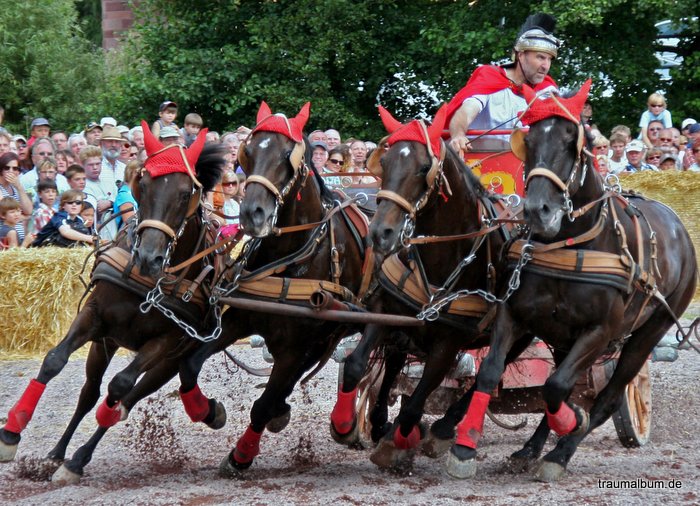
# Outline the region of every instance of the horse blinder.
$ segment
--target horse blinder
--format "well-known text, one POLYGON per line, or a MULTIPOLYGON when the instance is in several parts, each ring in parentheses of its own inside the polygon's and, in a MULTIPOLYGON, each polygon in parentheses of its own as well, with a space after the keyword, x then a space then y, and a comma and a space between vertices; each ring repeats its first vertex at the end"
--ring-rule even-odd
POLYGON ((521 161, 525 161, 527 153, 527 149, 525 143, 526 132, 519 128, 515 128, 510 137, 510 145, 512 153, 521 161))

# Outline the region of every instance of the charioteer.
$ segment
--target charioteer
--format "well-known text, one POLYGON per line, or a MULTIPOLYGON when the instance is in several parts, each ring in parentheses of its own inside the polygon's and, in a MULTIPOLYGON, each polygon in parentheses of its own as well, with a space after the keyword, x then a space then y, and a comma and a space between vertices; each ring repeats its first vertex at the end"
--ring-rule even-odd
POLYGON ((523 25, 513 47, 512 62, 503 66, 489 65, 482 65, 475 70, 466 84, 449 103, 447 113, 451 147, 463 154, 472 149, 503 149, 508 137, 488 135, 488 139, 470 140, 466 134, 469 129, 479 130, 510 129, 518 125, 518 115, 526 109, 527 104, 522 94, 522 85, 526 84, 533 88, 539 96, 545 96, 553 91, 557 91, 557 86, 553 79, 548 75, 552 62, 556 58, 561 42, 553 34, 556 21, 552 16, 540 13, 529 16, 523 25), (493 146, 494 139, 499 146, 493 146))

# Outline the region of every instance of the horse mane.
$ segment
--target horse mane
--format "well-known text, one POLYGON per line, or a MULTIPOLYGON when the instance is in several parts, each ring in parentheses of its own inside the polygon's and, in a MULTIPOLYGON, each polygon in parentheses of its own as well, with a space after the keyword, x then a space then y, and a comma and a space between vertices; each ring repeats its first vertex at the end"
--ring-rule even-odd
POLYGON ((449 144, 445 143, 444 147, 446 150, 446 159, 448 158, 453 161, 459 173, 461 174, 466 185, 470 190, 468 197, 471 203, 476 204, 477 200, 482 197, 489 197, 489 194, 482 184, 480 180, 466 164, 462 158, 449 144))
POLYGON ((202 185, 204 192, 213 190, 217 183, 221 180, 226 163, 224 158, 225 150, 224 145, 208 143, 204 147, 199 157, 195 166, 195 171, 198 179, 202 185))

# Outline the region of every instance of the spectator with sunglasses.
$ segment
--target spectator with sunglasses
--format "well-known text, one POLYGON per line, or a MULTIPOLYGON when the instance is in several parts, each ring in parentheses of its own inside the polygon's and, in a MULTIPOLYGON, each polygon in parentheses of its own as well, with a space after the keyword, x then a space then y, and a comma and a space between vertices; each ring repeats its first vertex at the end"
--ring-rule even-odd
MULTIPOLYGON (((20 179, 20 161, 18 155, 11 152, 0 155, 0 198, 10 197, 19 203, 22 212, 25 217, 29 217, 32 213, 33 207, 32 201, 25 190, 20 179)), ((19 242, 21 243, 25 238, 24 217, 14 228, 17 232, 19 242)))
POLYGON ((647 147, 651 147, 658 146, 660 142, 659 139, 660 133, 664 128, 662 122, 658 120, 654 120, 649 123, 647 131, 647 137, 648 141, 643 141, 647 147))
MULTIPOLYGON (((339 145, 328 152, 328 159, 326 164, 320 174, 338 174, 342 172, 346 169, 349 158, 344 155, 344 151, 339 145)), ((331 176, 324 176, 323 179, 327 186, 334 188, 338 188, 342 186, 341 176, 333 175, 331 176)))
POLYGON ((83 193, 78 190, 70 190, 65 192, 61 195, 60 208, 61 208, 39 232, 36 238, 32 244, 35 247, 52 245, 62 247, 71 247, 83 243, 93 244, 93 238, 80 215, 83 205, 83 193))
POLYGON ((239 188, 240 182, 237 174, 231 170, 227 170, 222 179, 222 187, 224 198, 222 209, 223 214, 226 215, 225 221, 229 225, 234 225, 239 223, 238 217, 240 213, 239 198, 239 188))
POLYGON ((641 130, 639 138, 648 146, 656 145, 653 141, 653 136, 650 135, 652 122, 656 121, 660 122, 659 132, 662 128, 672 128, 672 119, 670 111, 667 110, 667 104, 664 96, 657 93, 652 93, 649 97, 647 103, 648 109, 641 116, 639 126, 641 130))

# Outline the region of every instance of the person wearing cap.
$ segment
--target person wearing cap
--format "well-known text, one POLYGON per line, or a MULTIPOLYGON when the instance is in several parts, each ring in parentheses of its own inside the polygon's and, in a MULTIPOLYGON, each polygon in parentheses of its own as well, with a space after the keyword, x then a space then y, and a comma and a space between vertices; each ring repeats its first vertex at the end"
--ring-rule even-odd
POLYGON ((116 127, 117 126, 117 122, 115 118, 111 117, 102 117, 100 121, 100 127, 104 130, 105 127, 108 126, 116 127))
POLYGON ((84 132, 84 136, 86 140, 88 145, 100 146, 100 139, 102 134, 103 128, 97 123, 93 121, 87 123, 84 132))
POLYGON ((697 122, 695 119, 691 118, 687 118, 682 121, 681 128, 681 134, 686 136, 687 137, 689 127, 693 124, 696 124, 697 122))
MULTIPOLYGON (((112 195, 116 196, 119 185, 124 179, 125 164, 119 160, 123 146, 128 143, 122 136, 117 127, 107 126, 103 130, 100 142, 100 146, 102 151, 102 163, 101 172, 99 177, 104 186, 113 189, 112 195)), ((115 200, 112 197, 111 202, 115 200)))
POLYGON ((324 173, 326 168, 326 164, 328 159, 328 148, 326 143, 321 141, 311 142, 310 146, 312 149, 312 162, 315 169, 320 173, 324 173))
POLYGON ((634 140, 629 142, 625 149, 628 163, 623 172, 639 172, 648 170, 657 171, 657 168, 643 161, 645 147, 643 142, 639 140, 634 140))
POLYGON ((678 170, 679 166, 677 157, 670 153, 666 153, 661 156, 660 162, 658 167, 660 171, 674 170, 678 170))
MULTIPOLYGON (((541 95, 557 90, 557 86, 553 79, 548 75, 552 62, 557 55, 561 42, 552 34, 556 21, 552 16, 540 13, 529 16, 523 25, 513 47, 512 62, 504 66, 486 65, 479 66, 474 72, 467 83, 448 104, 447 119, 451 139, 450 145, 462 154, 472 148, 466 134, 468 129, 486 130, 495 129, 509 129, 516 126, 518 114, 526 110, 527 104, 522 95, 522 85, 528 85, 541 95)), ((485 147, 492 138, 481 142, 485 147)))
POLYGON ((164 147, 166 147, 174 144, 178 144, 180 140, 180 132, 175 127, 171 126, 166 126, 161 129, 158 139, 164 147))
POLYGON ((47 119, 42 117, 37 118, 33 119, 30 125, 30 137, 27 144, 30 148, 38 138, 44 137, 48 137, 50 134, 50 124, 47 119))
POLYGON ((151 128, 153 135, 158 139, 161 128, 168 126, 178 128, 175 122, 177 115, 177 103, 170 101, 163 101, 159 107, 159 119, 154 122, 151 128))

